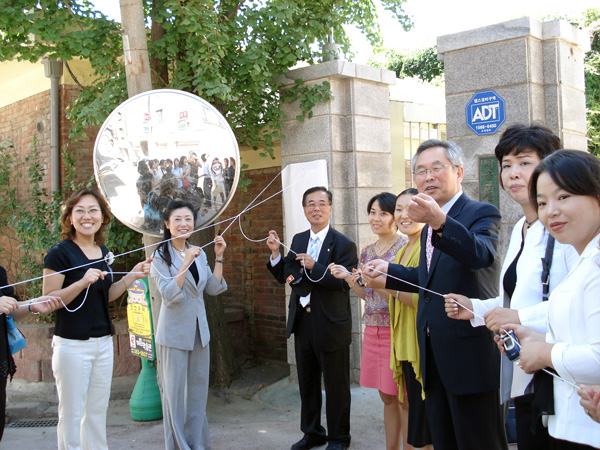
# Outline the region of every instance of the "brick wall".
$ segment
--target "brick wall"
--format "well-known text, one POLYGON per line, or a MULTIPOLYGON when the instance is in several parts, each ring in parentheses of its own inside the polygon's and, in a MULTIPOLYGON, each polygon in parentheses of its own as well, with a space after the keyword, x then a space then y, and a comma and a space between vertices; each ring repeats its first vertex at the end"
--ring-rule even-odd
MULTIPOLYGON (((235 307, 243 309, 248 319, 250 340, 249 351, 255 358, 282 361, 287 361, 287 349, 285 335, 286 307, 284 286, 277 283, 265 266, 270 255, 265 242, 255 243, 247 241, 242 235, 236 223, 227 232, 225 236, 227 243, 226 257, 228 261, 224 265, 225 275, 229 288, 223 297, 226 307, 235 307)), ((242 215, 241 219, 243 231, 250 239, 263 239, 268 235, 268 231, 274 229, 282 236, 283 216, 281 194, 242 215)), ((271 168, 246 171, 246 177, 252 181, 246 193, 238 189, 224 216, 230 217, 239 213, 269 184, 281 169, 271 168)), ((281 189, 281 180, 276 180, 257 200, 255 204, 271 196, 281 189)))
POLYGON ((72 141, 68 136, 71 128, 71 124, 66 117, 66 106, 73 104, 80 92, 79 87, 68 85, 63 85, 60 90, 61 112, 60 122, 61 126, 60 146, 61 152, 64 148, 75 157, 76 175, 78 181, 85 182, 94 176, 93 163, 93 152, 95 140, 100 128, 101 127, 90 127, 86 128, 86 136, 78 137, 76 141, 72 141))
MULTIPOLYGON (((51 365, 52 352, 51 343, 54 330, 54 325, 18 325, 27 340, 27 346, 22 350, 13 356, 17 367, 15 378, 34 382, 54 382, 51 365)), ((137 374, 141 369, 141 359, 131 354, 130 350, 127 320, 115 322, 115 333, 113 337, 114 355, 114 362, 113 377, 137 374)))
MULTIPOLYGON (((286 307, 284 287, 275 282, 265 266, 269 254, 265 243, 254 243, 244 240, 236 223, 226 234, 228 247, 226 255, 225 274, 230 289, 224 296, 225 307, 233 309, 228 312, 231 320, 230 326, 236 350, 260 359, 287 361, 287 351, 285 333, 286 307), (240 321, 236 311, 243 311, 244 321, 240 321)), ((20 163, 18 168, 25 177, 28 171, 24 161, 33 148, 32 136, 36 136, 38 149, 47 172, 44 183, 50 189, 50 92, 46 91, 0 109, 0 140, 7 139, 14 144, 14 150, 20 163)), ((60 121, 61 125, 60 146, 61 151, 65 148, 75 157, 77 178, 83 182, 93 175, 92 154, 98 128, 87 129, 87 136, 74 142, 67 137, 71 126, 66 117, 66 107, 72 104, 79 92, 77 87, 64 85, 60 87, 61 114, 60 121)), ((269 229, 275 229, 282 235, 283 224, 281 199, 279 195, 242 216, 243 229, 252 239, 261 239, 267 236, 269 229)), ((246 171, 246 178, 252 181, 246 193, 238 190, 223 217, 235 215, 251 202, 279 172, 279 167, 246 171)), ((0 236, 0 247, 4 250, 0 256, 0 263, 9 271, 9 281, 18 281, 18 271, 14 266, 16 259, 17 243, 10 239, 10 230, 3 230, 0 236)), ((39 371, 39 377, 47 377, 49 358, 37 363, 31 363, 35 368, 21 370, 28 373, 39 371)), ((19 185, 19 201, 26 202, 27 178, 22 178, 19 185)), ((277 179, 258 201, 266 198, 280 190, 281 182, 277 179)), ((22 365, 31 364, 23 360, 22 365)), ((48 333, 40 329, 39 333, 48 333)))
MULTIPOLYGON (((29 197, 27 191, 30 187, 28 173, 29 164, 25 161, 27 156, 31 154, 34 147, 34 136, 41 161, 46 173, 42 181, 49 192, 51 186, 50 167, 51 138, 50 119, 50 91, 48 90, 7 106, 0 108, 0 141, 7 141, 13 144, 13 148, 9 150, 13 155, 16 165, 11 178, 17 190, 17 200, 24 205, 29 197)), ((66 150, 74 155, 76 163, 76 177, 78 181, 87 181, 93 174, 92 158, 94 141, 98 131, 99 127, 91 127, 86 130, 87 136, 79 138, 75 143, 68 138, 71 126, 66 116, 66 108, 73 103, 80 90, 74 86, 62 85, 60 89, 60 130, 59 147, 60 151, 66 150)), ((17 281, 19 271, 17 266, 18 256, 18 249, 11 230, 0 230, 0 248, 4 249, 0 257, 0 263, 8 270, 9 280, 17 281)))

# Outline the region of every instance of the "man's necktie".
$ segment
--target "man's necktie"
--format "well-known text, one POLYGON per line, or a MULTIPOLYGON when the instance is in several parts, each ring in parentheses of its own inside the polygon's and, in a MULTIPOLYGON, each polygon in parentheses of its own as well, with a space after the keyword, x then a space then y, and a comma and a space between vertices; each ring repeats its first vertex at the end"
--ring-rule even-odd
POLYGON ((316 239, 311 238, 308 253, 313 259, 315 261, 317 261, 318 257, 318 244, 319 238, 314 238, 316 239))
MULTIPOLYGON (((318 255, 318 238, 314 239, 311 238, 309 243, 308 254, 312 257, 314 261, 317 261, 318 255)), ((310 294, 308 295, 300 298, 300 302, 303 307, 306 307, 310 301, 310 294)))
POLYGON ((426 256, 427 268, 427 272, 429 272, 433 252, 434 248, 432 244, 432 229, 429 225, 428 229, 426 243, 426 256))

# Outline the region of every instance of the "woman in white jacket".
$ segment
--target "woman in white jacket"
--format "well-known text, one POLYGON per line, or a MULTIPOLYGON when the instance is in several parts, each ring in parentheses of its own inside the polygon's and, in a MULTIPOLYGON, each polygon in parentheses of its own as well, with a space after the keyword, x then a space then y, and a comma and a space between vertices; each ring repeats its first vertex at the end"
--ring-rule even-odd
MULTIPOLYGON (((514 225, 501 273, 498 297, 485 300, 467 298, 463 296, 452 294, 447 297, 446 309, 450 318, 470 319, 473 326, 485 326, 497 333, 501 324, 509 322, 523 324, 541 333, 546 333, 547 302, 543 301, 541 276, 542 272, 542 260, 545 256, 549 234, 538 220, 537 211, 529 200, 528 184, 533 171, 544 157, 560 148, 560 139, 547 128, 539 126, 527 127, 519 124, 508 128, 501 137, 494 151, 500 165, 501 185, 512 199, 521 206, 524 216, 514 225), (460 308, 454 301, 458 302, 467 308, 460 308)), ((530 405, 533 396, 523 394, 532 377, 519 370, 513 372, 513 364, 503 355, 501 375, 501 400, 506 406, 512 397, 515 403, 518 449, 546 449, 548 444, 548 431, 538 419, 535 432, 531 432, 532 413, 530 405)), ((551 291, 561 282, 577 259, 578 255, 572 247, 555 242, 549 280, 551 291)))
POLYGON ((581 449, 600 448, 600 424, 591 419, 580 404, 576 386, 582 384, 588 385, 600 383, 600 253, 599 245, 600 233, 600 160, 585 152, 573 150, 561 150, 546 158, 536 169, 531 179, 530 196, 536 205, 540 220, 559 243, 573 245, 580 257, 563 282, 551 293, 548 303, 548 332, 544 335, 523 326, 514 324, 502 324, 503 329, 514 330, 521 343, 519 364, 527 374, 548 367, 555 370, 562 379, 553 379, 554 415, 549 416, 550 449, 581 449))
POLYGON ((210 337, 203 294, 216 295, 226 290, 227 286, 222 273, 223 254, 227 245, 221 236, 215 237, 215 268, 211 271, 205 253, 198 247, 190 246, 186 241, 194 229, 196 214, 190 202, 172 201, 164 213, 165 225, 163 242, 154 253, 151 269, 151 276, 158 287, 160 295, 160 304, 154 313, 158 316, 156 330, 156 343, 158 362, 158 374, 161 387, 165 443, 166 450, 210 450, 210 443, 206 410, 208 390, 210 357, 209 346, 210 337))

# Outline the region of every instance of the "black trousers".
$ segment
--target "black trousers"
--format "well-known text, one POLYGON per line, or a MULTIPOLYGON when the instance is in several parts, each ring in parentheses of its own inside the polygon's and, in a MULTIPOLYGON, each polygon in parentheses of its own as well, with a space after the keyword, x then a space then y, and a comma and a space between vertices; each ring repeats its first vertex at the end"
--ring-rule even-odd
POLYGON ((568 441, 556 439, 550 436, 549 443, 550 441, 549 450, 594 450, 598 448, 593 447, 583 444, 576 443, 568 441))
POLYGON ((326 437, 329 442, 339 442, 349 446, 351 440, 350 431, 350 402, 351 404, 349 365, 349 347, 333 352, 325 352, 317 350, 312 331, 312 314, 300 310, 295 319, 294 330, 296 359, 301 401, 301 430, 307 435, 318 438, 326 437), (322 393, 321 387, 321 375, 323 378, 326 396, 327 434, 321 423, 322 393))
MULTIPOLYGON (((403 369, 408 401, 408 429, 407 442, 414 447, 419 448, 432 444, 429 424, 426 412, 426 406, 421 394, 422 389, 421 384, 417 379, 411 363, 403 360, 402 365, 403 369)), ((403 389, 400 385, 398 389, 403 389)))
POLYGON ((533 394, 528 394, 514 398, 517 438, 518 450, 547 450, 550 446, 549 441, 550 437, 547 428, 543 426, 541 417, 534 417, 534 412, 531 407, 531 402, 533 398, 533 394))
POLYGON ((6 392, 7 378, 0 378, 0 406, 1 410, 0 419, 0 442, 2 438, 5 426, 6 416, 6 392))
POLYGON ((508 446, 504 426, 504 417, 500 401, 499 390, 473 394, 455 395, 447 391, 437 368, 434 355, 428 337, 426 343, 426 350, 427 378, 426 382, 425 399, 431 434, 435 450, 507 450, 508 446))

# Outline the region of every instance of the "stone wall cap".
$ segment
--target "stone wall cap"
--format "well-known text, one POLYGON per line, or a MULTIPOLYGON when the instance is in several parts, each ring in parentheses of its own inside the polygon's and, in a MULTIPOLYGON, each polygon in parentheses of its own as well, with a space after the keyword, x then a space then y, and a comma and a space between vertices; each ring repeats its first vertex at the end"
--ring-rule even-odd
POLYGON ((341 60, 333 60, 290 70, 284 75, 276 77, 276 81, 284 86, 292 85, 296 79, 301 79, 306 82, 308 81, 332 77, 339 78, 354 78, 367 81, 388 84, 395 84, 395 73, 389 70, 358 64, 352 62, 341 60))
POLYGON ((590 47, 589 36, 583 31, 578 29, 564 20, 555 20, 543 23, 533 17, 525 17, 487 26, 452 34, 437 37, 438 58, 442 60, 445 53, 476 46, 499 42, 522 37, 533 37, 541 40, 548 39, 561 39, 580 47, 585 53, 590 47))
POLYGON ((553 39, 560 39, 579 46, 583 52, 587 52, 591 50, 590 35, 585 31, 576 27, 564 20, 558 19, 542 23, 543 38, 544 40, 553 39))

